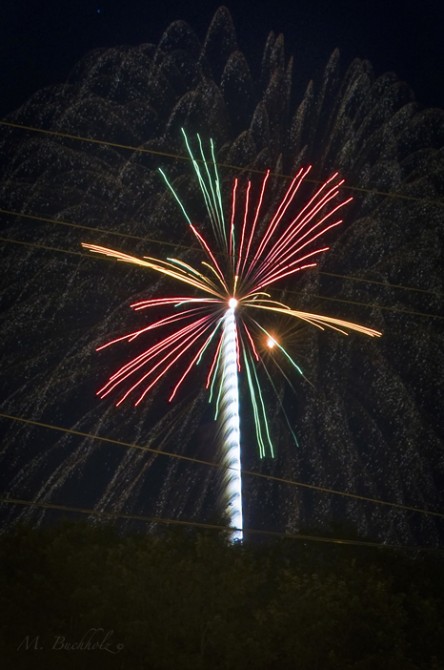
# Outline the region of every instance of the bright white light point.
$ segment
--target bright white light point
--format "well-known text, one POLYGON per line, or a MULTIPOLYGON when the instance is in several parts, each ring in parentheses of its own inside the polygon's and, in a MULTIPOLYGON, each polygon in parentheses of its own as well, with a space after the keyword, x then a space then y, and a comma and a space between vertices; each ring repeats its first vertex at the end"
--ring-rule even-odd
POLYGON ((235 309, 236 308, 238 304, 238 300, 233 297, 229 299, 228 304, 231 309, 235 309))
POLYGON ((271 349, 276 345, 276 341, 270 336, 267 340, 267 346, 271 349))

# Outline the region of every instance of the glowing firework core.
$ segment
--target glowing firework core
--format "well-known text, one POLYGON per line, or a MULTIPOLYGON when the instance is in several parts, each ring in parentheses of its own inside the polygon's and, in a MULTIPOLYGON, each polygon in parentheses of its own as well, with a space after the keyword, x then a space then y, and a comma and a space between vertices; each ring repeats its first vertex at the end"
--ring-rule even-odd
POLYGON ((238 303, 238 301, 236 298, 232 297, 231 297, 228 302, 229 307, 233 310, 237 307, 238 303))
POLYGON ((267 340, 267 344, 268 348, 272 349, 276 344, 276 340, 273 337, 269 336, 267 340))

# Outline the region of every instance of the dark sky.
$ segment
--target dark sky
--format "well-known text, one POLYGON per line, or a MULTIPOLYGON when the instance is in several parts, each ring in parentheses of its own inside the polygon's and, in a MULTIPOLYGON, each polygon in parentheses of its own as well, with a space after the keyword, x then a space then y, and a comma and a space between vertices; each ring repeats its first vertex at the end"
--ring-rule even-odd
MULTIPOLYGON (((295 457, 294 463, 301 463, 301 480, 329 484, 335 480, 337 489, 342 486, 378 497, 384 497, 383 491, 387 489, 386 499, 398 498, 412 504, 433 506, 443 499, 439 487, 443 471, 438 450, 436 457, 432 446, 439 443, 437 396, 432 390, 437 378, 433 377, 437 367, 428 352, 428 346, 433 354, 438 351, 438 328, 435 321, 421 317, 415 320, 399 314, 403 305, 422 314, 435 314, 435 296, 422 297, 422 293, 400 293, 398 297, 392 297, 378 286, 373 289, 363 288, 360 301, 367 305, 374 295, 381 295, 381 305, 388 309, 395 303, 393 314, 389 311, 384 316, 388 334, 382 342, 380 353, 363 357, 358 370, 367 370, 367 376, 359 378, 353 357, 345 358, 345 350, 332 344, 330 350, 322 343, 319 356, 321 361, 314 370, 330 372, 329 352, 333 351, 339 361, 342 354, 346 363, 337 370, 328 381, 327 389, 339 389, 342 383, 346 389, 338 395, 337 407, 341 407, 341 424, 330 424, 328 432, 323 430, 332 414, 326 399, 315 411, 309 402, 297 409, 297 417, 302 416, 307 406, 305 433, 307 437, 304 448, 314 447, 306 459, 304 455, 295 457), (367 430, 373 441, 365 453, 356 450, 353 436, 347 451, 336 445, 337 436, 347 433, 350 424, 346 402, 341 399, 351 397, 353 391, 347 388, 349 375, 352 389, 357 388, 363 399, 358 395, 355 406, 364 408, 352 414, 355 440, 367 430), (329 471, 329 463, 342 464, 341 472, 336 476, 337 470, 329 471), (362 477, 356 464, 365 463, 362 477), (421 478, 423 472, 427 474, 426 487, 421 478), (385 392, 384 380, 388 380, 389 392, 385 392), (427 420, 430 424, 426 434, 423 429, 427 420), (416 339, 416 331, 426 334, 416 339), (381 400, 378 388, 384 388, 381 400), (390 353, 396 352, 392 363, 390 353), (372 388, 363 390, 366 383, 372 388), (403 453, 408 445, 407 456, 403 453)), ((308 79, 319 76, 332 50, 337 47, 341 50, 344 64, 348 64, 355 57, 367 58, 373 65, 377 75, 393 70, 412 87, 419 102, 426 106, 444 106, 444 50, 442 32, 444 21, 444 4, 438 0, 406 0, 401 4, 394 0, 271 0, 256 2, 241 5, 241 0, 229 0, 227 4, 235 24, 240 46, 253 68, 258 66, 267 36, 271 30, 284 33, 287 53, 294 56, 294 68, 297 88, 302 94, 308 79)), ((182 18, 192 26, 202 40, 219 3, 212 0, 191 0, 185 1, 155 0, 1 0, 0 27, 0 118, 15 110, 36 91, 45 86, 63 83, 76 63, 92 49, 126 44, 157 43, 166 27, 173 21, 182 18)), ((27 369, 23 380, 14 372, 13 384, 20 384, 20 394, 14 390, 9 399, 13 414, 64 425, 73 425, 106 435, 123 435, 127 429, 130 435, 142 435, 142 429, 149 423, 144 414, 127 413, 124 421, 105 412, 106 424, 95 420, 103 412, 93 393, 108 370, 97 371, 102 363, 87 363, 94 368, 94 374, 86 382, 84 369, 67 379, 82 379, 82 383, 89 394, 77 395, 76 388, 69 387, 65 393, 66 380, 63 376, 70 363, 60 362, 54 346, 48 351, 39 344, 50 336, 54 342, 61 342, 63 358, 67 347, 75 362, 90 355, 90 344, 85 345, 86 331, 82 330, 80 355, 76 359, 77 330, 97 321, 94 305, 90 312, 85 309, 85 317, 78 317, 79 308, 76 302, 73 312, 74 297, 67 298, 60 313, 68 315, 68 321, 44 318, 58 299, 52 284, 53 272, 59 272, 59 261, 55 258, 39 275, 39 289, 32 285, 23 305, 14 303, 13 319, 17 319, 20 333, 24 333, 25 350, 13 331, 15 320, 7 332, 13 347, 21 358, 14 358, 21 371, 28 359, 32 364, 29 374, 27 369), (42 398, 32 389, 32 400, 27 395, 35 375, 40 385, 42 364, 46 365, 48 360, 49 380, 41 380, 42 398), (28 329, 29 314, 44 303, 44 314, 28 329), (28 336, 33 348, 36 342, 39 350, 28 348, 28 336), (59 398, 56 392, 64 386, 59 398), (38 339, 33 335, 38 328, 38 339), (34 292, 38 299, 34 305, 34 292), (74 398, 71 404, 65 401, 74 398), (70 332, 71 323, 75 325, 70 332)), ((435 244, 441 222, 434 207, 422 210, 421 237, 417 233, 415 216, 419 209, 412 208, 404 202, 396 211, 392 201, 381 207, 375 225, 370 231, 378 245, 370 256, 365 248, 359 249, 350 266, 345 254, 349 246, 344 245, 342 260, 335 261, 344 273, 348 267, 355 268, 358 275, 370 268, 371 276, 409 285, 425 290, 438 286, 439 272, 434 265, 437 254, 430 254, 428 245, 435 244), (392 249, 399 246, 404 250, 399 256, 399 266, 390 262, 392 249), (425 268, 431 267, 433 271, 430 281, 422 267, 422 261, 428 253, 425 268), (408 234, 401 247, 399 237, 405 229, 408 234), (378 254, 374 270, 371 264, 378 254), (384 225, 389 233, 386 238, 384 225), (411 267, 411 257, 415 260, 411 267)), ((55 178, 50 169, 41 184, 41 190, 33 189, 29 174, 24 183, 25 201, 19 202, 22 185, 19 180, 27 168, 20 155, 18 164, 25 165, 23 172, 17 172, 17 194, 4 189, 5 201, 37 215, 48 212, 59 212, 60 201, 67 220, 82 214, 82 223, 101 221, 100 215, 112 211, 112 218, 103 220, 127 224, 128 211, 147 212, 146 205, 136 204, 133 209, 128 196, 118 197, 109 204, 97 197, 98 209, 87 210, 95 201, 95 184, 100 194, 109 172, 104 171, 103 182, 98 168, 91 179, 91 189, 83 189, 83 171, 68 194, 66 203, 53 197, 55 185, 62 184, 62 178, 55 178), (118 208, 114 208, 115 201, 119 203, 118 208), (126 203, 131 205, 127 210, 126 203)), ((56 437, 48 438, 41 431, 38 438, 27 428, 31 436, 23 450, 22 426, 17 423, 11 430, 9 422, 6 429, 11 431, 11 451, 6 452, 8 459, 13 450, 12 466, 6 473, 17 470, 18 486, 26 490, 26 495, 34 488, 45 496, 60 496, 62 490, 52 477, 48 477, 49 468, 58 468, 71 446, 70 440, 60 441, 66 451, 55 452, 56 437), (43 441, 48 440, 50 447, 45 446, 35 468, 27 474, 27 458, 42 448, 43 441), (20 460, 15 451, 17 443, 24 454, 24 461, 20 460)), ((110 494, 121 453, 110 452, 105 468, 100 467, 100 478, 97 474, 97 464, 103 456, 99 449, 82 459, 84 442, 80 442, 69 457, 72 464, 79 456, 81 467, 69 465, 71 469, 61 468, 64 490, 69 498, 57 498, 64 504, 82 497, 82 506, 87 507, 86 499, 117 502, 120 506, 120 485, 110 494)), ((152 499, 162 490, 159 501, 171 480, 166 480, 165 489, 161 489, 159 470, 155 465, 139 500, 138 475, 128 499, 135 509, 148 509, 142 497, 152 481, 156 482, 152 499)), ((418 165, 418 175, 423 175, 427 194, 438 188, 438 178, 435 186, 433 170, 438 170, 438 163, 425 158, 421 152, 416 152, 412 170, 418 165)), ((24 228, 26 221, 14 221, 14 239, 18 240, 22 230, 28 235, 36 235, 38 240, 44 239, 46 227, 24 228)), ((89 297, 96 289, 89 279, 77 277, 75 269, 72 282, 82 299, 85 286, 89 297)), ((102 312, 108 320, 105 325, 109 326, 114 310, 113 306, 103 308, 102 312)), ((145 279, 141 278, 137 283, 131 284, 134 295, 141 291, 145 279)), ((388 167, 377 186, 393 177, 388 167)), ((376 153, 374 166, 385 165, 383 156, 376 153)), ((156 427, 156 446, 163 438, 158 423, 156 427)), ((317 345, 307 343, 307 358, 312 357, 310 346, 314 352, 317 345)), ((369 311, 364 322, 376 326, 369 311)), ((407 193, 417 187, 414 181, 406 185, 407 193)), ((18 266, 17 278, 27 263, 26 259, 18 266)), ((32 167, 38 175, 42 165, 37 161, 32 167)), ((171 509, 179 509, 181 504, 179 496, 177 504, 173 500, 171 509)), ((69 267, 70 260, 61 257, 64 269, 69 267)), ((109 295, 106 282, 102 282, 103 295, 109 295)), ((293 461, 288 457, 288 472, 293 472, 293 461)), ((163 223, 156 223, 156 230, 167 230, 163 223)), ((63 231, 51 233, 57 239, 62 239, 63 231)), ((112 304, 129 299, 119 295, 112 304)), ((312 504, 309 500, 306 514, 309 519, 312 504)), ((124 476, 131 476, 132 460, 124 476)), ((169 432, 166 439, 176 440, 179 445, 182 438, 172 438, 169 432)), ((327 399, 327 393, 321 390, 318 397, 327 399)), ((183 434, 186 447, 185 432, 190 424, 184 424, 183 434)), ((40 256, 36 253, 32 263, 37 263, 40 256)), ((16 286, 22 286, 11 283, 13 297, 16 286)), ((287 510, 286 497, 281 509, 287 510)), ((346 288, 346 295, 356 295, 346 288)), ((398 175, 395 165, 394 184, 398 175)), ((98 335, 90 335, 93 343, 98 335)), ((139 216, 140 227, 145 220, 139 216)), ((72 244, 65 239, 62 245, 72 244)), ((70 295, 66 288, 63 295, 70 295)), ((389 519, 386 524, 395 523, 389 519)), ((63 158, 63 145, 60 154, 63 158)), ((281 499, 288 495, 284 492, 281 499)))
MULTIPOLYGON (((284 33, 288 53, 295 56, 296 81, 302 85, 321 70, 334 47, 339 47, 346 64, 355 56, 369 58, 378 74, 392 69, 412 87, 419 102, 427 106, 444 106, 444 41, 442 37, 444 22, 444 4, 436 0, 373 0, 366 2, 359 0, 302 0, 234 3, 230 0, 226 3, 234 18, 240 45, 251 63, 259 59, 267 35, 270 30, 284 33)), ((88 51, 98 47, 147 42, 157 42, 165 27, 176 18, 186 19, 202 39, 214 11, 220 3, 212 0, 191 0, 187 2, 162 0, 3 0, 0 27, 0 50, 2 65, 0 69, 0 115, 14 110, 39 88, 64 81, 75 63, 88 51)))

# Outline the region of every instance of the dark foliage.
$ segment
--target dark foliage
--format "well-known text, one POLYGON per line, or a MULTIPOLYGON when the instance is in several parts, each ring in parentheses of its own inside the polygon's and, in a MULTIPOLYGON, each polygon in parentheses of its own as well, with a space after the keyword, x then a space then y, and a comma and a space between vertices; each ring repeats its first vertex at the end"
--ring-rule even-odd
POLYGON ((239 669, 243 668, 291 670, 428 670, 444 668, 441 640, 444 629, 444 588, 442 556, 434 553, 413 556, 370 548, 285 541, 234 546, 218 535, 168 531, 162 534, 123 536, 109 528, 69 524, 49 529, 33 530, 23 527, 4 535, 1 542, 1 653, 5 668, 28 669, 112 668, 151 669, 239 669))

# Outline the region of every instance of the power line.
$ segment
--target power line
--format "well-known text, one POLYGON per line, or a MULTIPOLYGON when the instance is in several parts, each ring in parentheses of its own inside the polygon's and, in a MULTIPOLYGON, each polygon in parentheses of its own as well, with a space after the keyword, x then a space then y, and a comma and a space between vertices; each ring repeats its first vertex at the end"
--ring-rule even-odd
MULTIPOLYGON (((347 299, 324 296, 316 294, 309 294, 313 298, 333 302, 337 302, 365 307, 372 309, 376 309, 408 315, 442 320, 444 317, 440 315, 402 309, 394 307, 388 307, 375 303, 364 303, 347 299)), ((80 257, 86 259, 93 259, 108 262, 119 263, 114 259, 103 256, 87 254, 80 252, 73 251, 47 245, 0 237, 0 242, 14 244, 21 246, 54 252, 63 253, 72 256, 80 257)), ((286 293, 297 295, 306 295, 301 291, 288 289, 286 293)))
MULTIPOLYGON (((198 464, 210 467, 214 469, 226 469, 223 464, 187 456, 167 451, 92 434, 64 427, 37 421, 0 412, 0 417, 19 422, 84 438, 92 439, 126 448, 131 448, 179 460, 198 464)), ((320 486, 301 482, 258 472, 246 470, 242 470, 242 475, 263 479, 292 486, 321 492, 327 494, 335 495, 395 508, 405 511, 419 513, 444 519, 444 513, 437 512, 399 503, 391 502, 320 486)))
POLYGON ((127 442, 115 439, 92 434, 64 427, 15 416, 0 412, 0 417, 38 427, 52 430, 75 436, 94 440, 150 453, 171 458, 182 461, 194 463, 211 467, 215 469, 221 468, 222 466, 214 462, 187 456, 163 450, 127 442))
POLYGON ((116 231, 108 230, 60 220, 24 213, 14 211, 0 208, 0 214, 3 214, 20 218, 24 218, 50 224, 63 226, 90 232, 95 233, 111 235, 125 239, 130 239, 165 246, 169 246, 178 249, 182 249, 189 250, 198 248, 192 246, 160 240, 155 238, 139 236, 127 233, 123 233, 116 231))
MULTIPOLYGON (((37 249, 63 253, 68 255, 75 256, 79 256, 84 258, 88 258, 88 255, 83 253, 69 250, 66 250, 42 244, 27 242, 18 240, 14 240, 7 238, 0 237, 0 242, 14 244, 21 246, 37 249)), ((104 258, 100 260, 105 260, 104 258)))
MULTIPOLYGON (((376 308, 377 309, 392 312, 441 320, 444 319, 444 316, 410 310, 406 310, 394 307, 388 307, 375 303, 363 303, 359 301, 355 301, 348 299, 338 298, 319 295, 310 293, 310 298, 312 298, 349 304, 365 307, 372 309, 376 308)), ((295 295, 306 295, 304 292, 291 289, 286 292, 295 295)))
MULTIPOLYGON (((58 137, 66 139, 122 149, 137 153, 159 156, 166 158, 183 161, 191 161, 190 157, 175 153, 120 143, 72 134, 61 131, 48 130, 27 125, 20 124, 13 122, 0 119, 0 125, 16 129, 42 134, 47 136, 58 137)), ((408 195, 394 192, 390 192, 380 191, 376 189, 368 189, 361 187, 348 186, 344 184, 342 188, 359 193, 382 196, 414 202, 428 203, 440 206, 444 206, 444 200, 437 200, 408 195)), ((264 175, 264 171, 256 168, 245 167, 224 163, 218 163, 218 167, 242 172, 247 171, 254 174, 264 175)), ((292 177, 282 173, 270 172, 271 176, 291 181, 292 177)), ((307 178, 307 182, 319 184, 319 180, 307 178)))
MULTIPOLYGON (((146 236, 140 236, 132 234, 98 228, 61 220, 20 212, 0 208, 0 214, 33 220, 50 224, 63 226, 95 233, 111 235, 125 239, 130 239, 163 246, 169 246, 178 249, 190 250, 199 249, 196 246, 170 242, 146 236)), ((441 299, 444 296, 438 292, 425 289, 369 279, 350 275, 345 275, 323 271, 318 271, 318 274, 358 282, 382 286, 385 288, 391 288, 427 294, 441 299)))
POLYGON ((183 248, 188 249, 187 245, 175 244, 172 242, 163 242, 160 240, 148 237, 139 236, 128 233, 122 233, 118 231, 108 230, 56 219, 25 213, 0 208, 0 214, 3 214, 20 218, 24 218, 50 224, 63 226, 90 232, 110 235, 126 239, 130 239, 157 244, 161 244, 165 246, 171 246, 177 248, 183 248))
MULTIPOLYGON (((114 520, 119 519, 130 520, 159 525, 187 527, 197 528, 201 530, 213 530, 225 533, 240 530, 233 527, 194 521, 131 514, 127 513, 119 513, 65 505, 40 501, 35 501, 9 497, 0 497, 0 503, 41 508, 39 509, 85 514, 114 520)), ((307 542, 348 545, 386 549, 398 549, 418 551, 444 551, 442 547, 435 547, 389 544, 371 541, 349 539, 345 538, 336 538, 295 533, 273 531, 258 529, 244 528, 242 532, 246 535, 254 535, 266 537, 282 538, 307 542)))
POLYGON ((320 276, 321 275, 344 279, 351 281, 361 282, 376 285, 382 286, 386 288, 391 288, 398 289, 415 292, 418 292, 434 296, 438 298, 444 297, 444 295, 438 292, 425 289, 386 282, 374 280, 371 280, 366 278, 353 276, 354 275, 344 275, 323 271, 319 271, 320 276))

